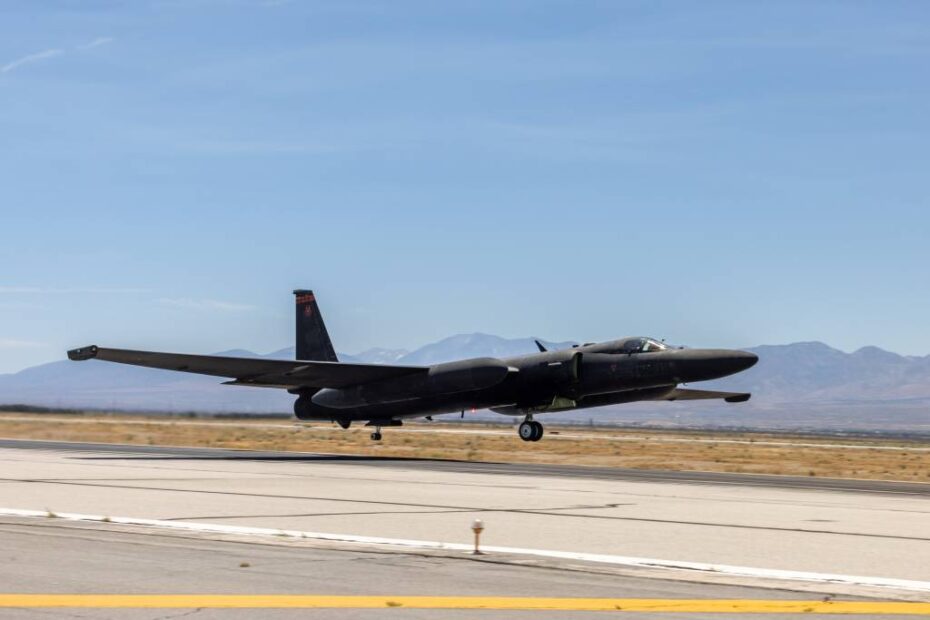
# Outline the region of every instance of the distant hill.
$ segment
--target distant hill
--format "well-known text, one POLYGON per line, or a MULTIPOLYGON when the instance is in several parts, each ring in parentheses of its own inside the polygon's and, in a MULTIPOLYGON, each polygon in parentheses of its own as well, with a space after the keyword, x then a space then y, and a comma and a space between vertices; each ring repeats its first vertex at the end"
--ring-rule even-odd
POLYGON ((760 362, 749 370, 725 379, 693 385, 698 388, 713 388, 752 392, 752 400, 744 407, 729 407, 718 402, 666 403, 671 406, 663 411, 652 405, 634 404, 610 411, 611 419, 628 423, 646 422, 655 424, 747 426, 757 428, 812 429, 899 430, 930 432, 930 357, 903 356, 874 347, 865 347, 852 353, 846 353, 819 342, 801 342, 785 345, 765 345, 746 349, 759 355, 760 362))
MULTIPOLYGON (((742 426, 758 428, 893 430, 930 431, 930 357, 903 356, 870 346, 848 354, 815 341, 781 345, 766 345, 748 349, 760 355, 760 362, 747 372, 719 381, 692 386, 753 392, 753 399, 743 406, 713 402, 641 403, 549 415, 548 419, 581 422, 602 421, 680 426, 742 426)), ((92 361, 77 363, 64 360, 29 368, 14 374, 0 375, 0 404, 25 404, 45 406, 177 411, 236 412, 290 412, 293 397, 280 390, 222 386, 216 378, 92 361)), ((397 349, 372 349, 353 355, 339 354, 344 361, 422 365, 478 356, 508 357, 537 351, 532 338, 509 339, 487 334, 458 334, 412 351, 397 349)), ((224 355, 293 359, 293 347, 262 355, 243 350, 224 351, 224 355)), ((545 341, 550 349, 566 348, 574 343, 545 341)))

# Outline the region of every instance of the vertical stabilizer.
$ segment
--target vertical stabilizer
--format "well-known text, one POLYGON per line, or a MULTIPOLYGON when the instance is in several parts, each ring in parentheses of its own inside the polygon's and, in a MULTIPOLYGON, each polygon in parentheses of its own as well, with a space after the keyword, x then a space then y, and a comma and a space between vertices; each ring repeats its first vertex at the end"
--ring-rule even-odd
POLYGON ((296 304, 296 359, 300 360, 337 362, 338 360, 327 331, 313 292, 309 290, 295 290, 296 304))

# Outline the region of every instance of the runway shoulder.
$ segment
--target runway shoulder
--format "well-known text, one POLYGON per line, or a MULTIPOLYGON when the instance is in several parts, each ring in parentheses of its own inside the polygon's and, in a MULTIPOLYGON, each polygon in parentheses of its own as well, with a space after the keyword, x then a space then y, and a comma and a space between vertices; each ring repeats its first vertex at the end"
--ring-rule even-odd
POLYGON ((151 459, 215 460, 220 461, 252 460, 300 463, 337 463, 376 464, 380 467, 416 467, 423 470, 447 472, 566 477, 631 481, 664 482, 686 484, 707 484, 818 490, 900 494, 930 496, 930 483, 903 482, 879 480, 788 476, 736 473, 657 470, 542 464, 474 462, 426 458, 381 457, 366 455, 328 454, 173 446, 158 446, 123 444, 10 439, 0 439, 0 449, 49 450, 72 452, 114 453, 121 456, 136 455, 151 459))

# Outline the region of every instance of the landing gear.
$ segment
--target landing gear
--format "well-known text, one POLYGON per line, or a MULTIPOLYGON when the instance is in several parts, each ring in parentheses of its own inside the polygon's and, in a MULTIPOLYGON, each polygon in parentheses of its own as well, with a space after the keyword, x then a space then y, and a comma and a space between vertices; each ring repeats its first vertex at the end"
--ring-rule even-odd
POLYGON ((374 432, 371 433, 370 437, 372 441, 381 441, 382 437, 381 430, 383 426, 394 427, 399 427, 403 425, 402 420, 389 418, 378 418, 376 419, 369 420, 365 426, 374 427, 374 432))
POLYGON ((527 420, 520 424, 518 431, 520 438, 525 441, 539 441, 542 437, 544 433, 543 427, 540 423, 533 421, 528 415, 527 420))

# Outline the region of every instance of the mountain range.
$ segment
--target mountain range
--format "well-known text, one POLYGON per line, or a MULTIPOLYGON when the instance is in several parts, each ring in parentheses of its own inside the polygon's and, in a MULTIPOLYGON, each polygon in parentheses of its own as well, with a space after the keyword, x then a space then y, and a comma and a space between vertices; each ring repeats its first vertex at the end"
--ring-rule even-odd
MULTIPOLYGON (((913 432, 930 432, 930 357, 905 356, 869 346, 848 354, 817 341, 781 345, 764 345, 747 349, 759 355, 761 361, 749 371, 721 380, 693 386, 753 392, 753 399, 743 406, 715 402, 639 403, 546 415, 547 419, 580 423, 614 423, 690 427, 735 427, 810 430, 843 430, 913 432)), ((265 413, 290 411, 293 397, 281 390, 222 386, 217 378, 92 361, 77 363, 62 360, 0 376, 0 404, 22 404, 52 407, 130 410, 265 413)), ((504 357, 537 351, 532 338, 509 339, 487 334, 459 334, 413 350, 375 348, 354 355, 339 354, 341 361, 421 365, 479 356, 504 357)), ((235 356, 293 359, 293 348, 285 348, 263 355, 244 350, 229 350, 218 354, 235 356)), ((543 341, 549 349, 568 348, 574 343, 543 341)), ((500 416, 481 411, 478 416, 500 416)))

